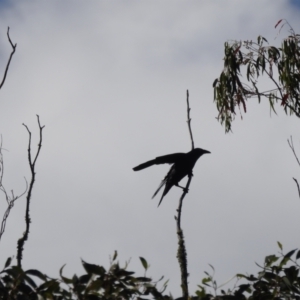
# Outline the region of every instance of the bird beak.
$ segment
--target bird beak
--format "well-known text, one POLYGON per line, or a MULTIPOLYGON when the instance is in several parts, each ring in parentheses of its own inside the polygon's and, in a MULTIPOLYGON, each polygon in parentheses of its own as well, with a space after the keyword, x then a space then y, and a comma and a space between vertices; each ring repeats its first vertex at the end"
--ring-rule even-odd
POLYGON ((212 152, 205 150, 203 150, 204 154, 210 154, 212 152))

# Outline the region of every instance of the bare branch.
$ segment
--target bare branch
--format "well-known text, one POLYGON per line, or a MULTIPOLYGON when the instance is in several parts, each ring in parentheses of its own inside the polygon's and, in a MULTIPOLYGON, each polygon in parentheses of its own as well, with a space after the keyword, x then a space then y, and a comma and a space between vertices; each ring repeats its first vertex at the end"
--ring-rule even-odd
POLYGON ((190 135, 191 141, 192 149, 194 149, 194 143, 191 127, 190 109, 189 102, 189 92, 187 89, 187 119, 188 127, 190 135))
POLYGON ((40 123, 39 116, 37 115, 38 124, 39 128, 40 136, 37 153, 36 154, 34 159, 32 163, 31 150, 31 133, 27 125, 23 124, 24 126, 27 130, 29 135, 28 154, 28 159, 31 172, 31 179, 26 199, 27 202, 26 207, 25 222, 26 220, 26 229, 24 233, 23 234, 22 238, 19 239, 17 245, 17 258, 18 266, 21 267, 22 255, 25 241, 28 239, 29 231, 29 229, 31 221, 29 213, 29 209, 30 203, 33 187, 35 180, 35 166, 38 156, 39 156, 42 144, 42 131, 45 126, 41 126, 40 123))
MULTIPOLYGON (((175 216, 177 227, 178 245, 177 258, 179 263, 181 274, 181 281, 182 295, 184 300, 187 300, 189 296, 188 285, 188 276, 189 276, 187 268, 187 255, 184 238, 183 232, 181 228, 181 218, 182 206, 183 200, 188 191, 191 181, 193 175, 192 173, 188 175, 188 180, 185 188, 184 189, 179 201, 179 205, 177 211, 177 217, 175 216)), ((192 150, 194 149, 194 143, 193 136, 191 128, 190 108, 189 103, 189 93, 187 89, 187 120, 189 132, 191 140, 192 150)))
POLYGON ((13 44, 10 38, 9 33, 9 28, 8 26, 7 34, 9 42, 12 48, 13 49, 11 53, 5 69, 4 75, 1 83, 0 84, 0 89, 1 89, 6 79, 8 71, 11 61, 13 55, 14 55, 16 48, 17 44, 13 44))
POLYGON ((1 136, 0 147, 0 191, 2 191, 5 197, 8 206, 3 216, 0 229, 0 241, 4 233, 6 225, 6 222, 12 208, 13 208, 15 201, 22 197, 27 191, 28 187, 28 185, 26 180, 25 178, 26 186, 25 191, 21 194, 17 196, 15 196, 13 190, 11 192, 11 197, 8 193, 3 185, 4 165, 3 158, 2 149, 2 138, 1 136))
POLYGON ((184 189, 179 201, 179 205, 177 211, 177 217, 175 217, 175 218, 177 225, 178 246, 177 257, 179 263, 181 274, 181 284, 183 299, 188 299, 189 295, 188 286, 188 276, 189 276, 187 268, 187 255, 184 238, 183 232, 181 228, 181 218, 182 206, 183 200, 188 191, 191 182, 192 176, 192 174, 188 176, 188 180, 185 189, 184 189))
POLYGON ((293 152, 294 155, 296 159, 299 166, 300 166, 300 162, 298 158, 296 153, 295 152, 295 148, 294 148, 292 136, 291 135, 290 140, 287 140, 289 145, 289 146, 293 152))
POLYGON ((12 196, 10 197, 2 186, 1 187, 2 192, 4 192, 8 206, 3 216, 2 223, 1 221, 0 236, 0 241, 4 233, 6 225, 6 222, 12 208, 13 208, 15 201, 22 197, 27 191, 28 189, 28 184, 25 177, 25 179, 26 187, 24 192, 18 196, 14 196, 13 189, 11 192, 12 196))

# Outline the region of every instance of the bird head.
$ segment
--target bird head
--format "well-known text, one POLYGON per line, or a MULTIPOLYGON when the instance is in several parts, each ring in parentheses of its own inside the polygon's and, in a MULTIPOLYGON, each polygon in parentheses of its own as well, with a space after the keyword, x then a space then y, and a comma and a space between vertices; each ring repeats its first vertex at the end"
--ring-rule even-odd
POLYGON ((196 157, 197 155, 198 159, 200 157, 204 154, 207 154, 212 153, 210 151, 199 148, 196 148, 191 151, 196 157))

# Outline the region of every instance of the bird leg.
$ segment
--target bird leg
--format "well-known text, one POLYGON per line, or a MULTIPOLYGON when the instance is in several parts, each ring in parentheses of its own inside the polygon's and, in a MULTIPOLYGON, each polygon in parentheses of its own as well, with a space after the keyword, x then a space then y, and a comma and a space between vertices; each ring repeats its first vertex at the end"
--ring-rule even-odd
POLYGON ((180 188, 186 193, 188 193, 189 189, 186 188, 181 186, 180 186, 178 183, 174 185, 180 188))

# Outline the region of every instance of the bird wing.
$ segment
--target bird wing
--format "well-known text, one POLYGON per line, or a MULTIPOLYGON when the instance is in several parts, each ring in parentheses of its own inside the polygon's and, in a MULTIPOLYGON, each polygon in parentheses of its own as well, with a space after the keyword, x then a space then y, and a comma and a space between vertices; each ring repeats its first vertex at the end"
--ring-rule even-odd
POLYGON ((186 154, 184 153, 173 153, 175 154, 171 154, 163 156, 157 157, 154 159, 141 164, 133 168, 134 171, 138 171, 149 167, 155 164, 157 165, 160 164, 166 164, 164 163, 172 164, 178 161, 183 158, 186 154))
POLYGON ((153 160, 151 160, 141 164, 133 168, 134 171, 138 171, 149 167, 155 164, 155 159, 153 160))
POLYGON ((175 163, 183 158, 186 154, 184 153, 174 153, 172 154, 166 155, 158 157, 156 157, 155 162, 155 164, 164 164, 166 163, 171 164, 175 163))

